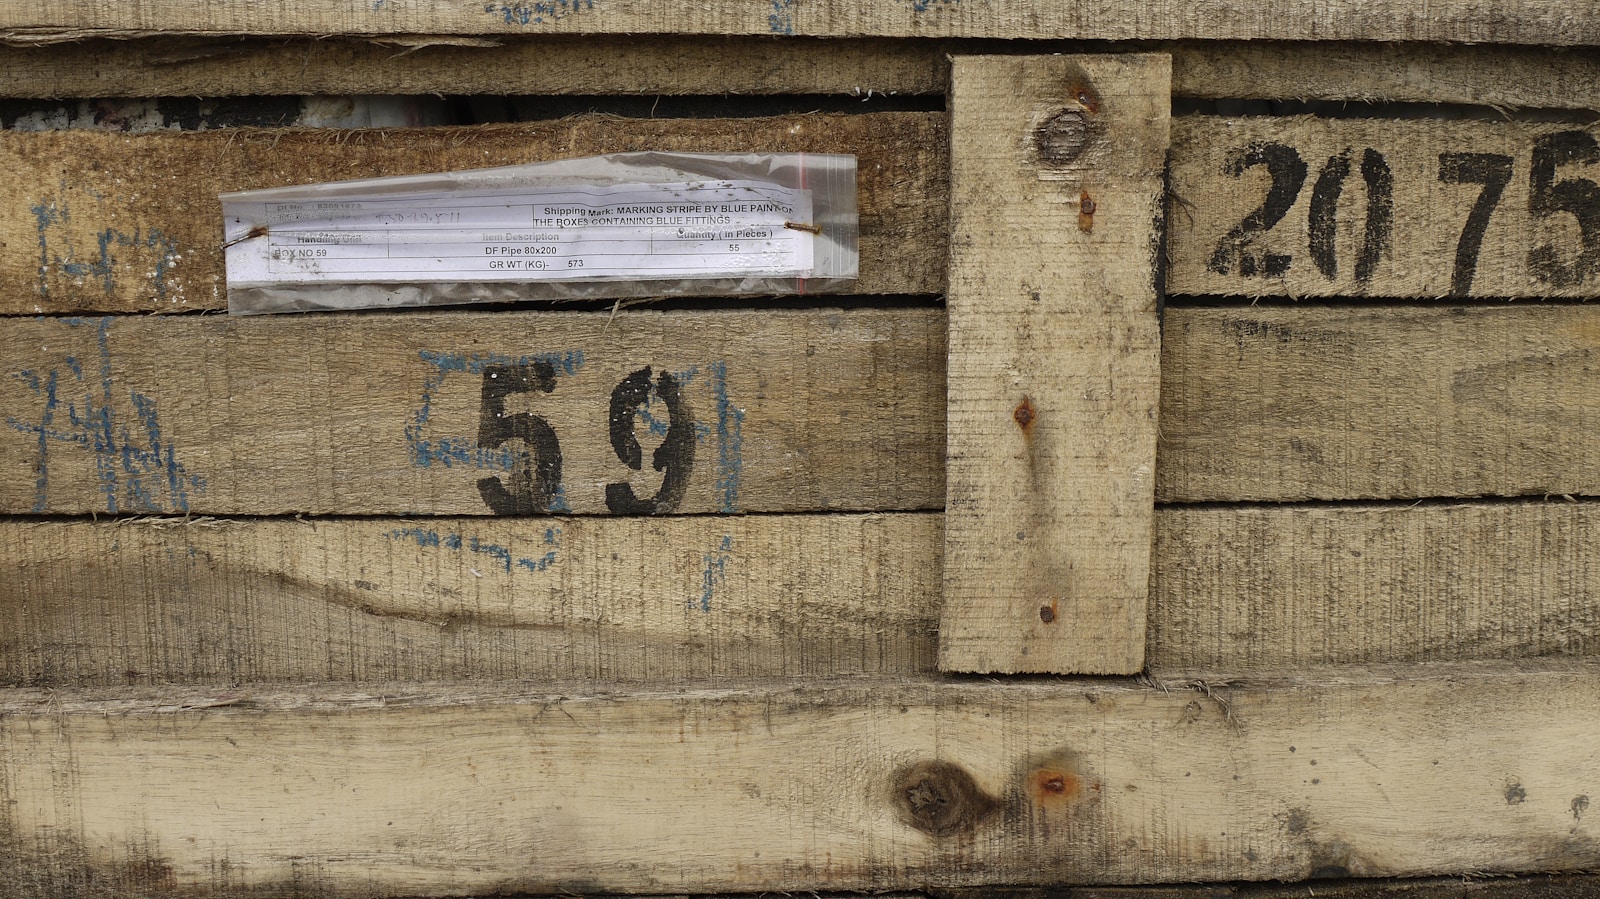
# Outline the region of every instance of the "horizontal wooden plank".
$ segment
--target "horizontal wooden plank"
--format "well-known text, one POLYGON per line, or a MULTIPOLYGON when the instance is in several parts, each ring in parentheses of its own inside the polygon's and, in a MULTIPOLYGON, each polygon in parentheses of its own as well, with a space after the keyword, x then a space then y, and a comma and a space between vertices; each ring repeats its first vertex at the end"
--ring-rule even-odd
MULTIPOLYGON (((941 581, 941 515, 932 514, 582 519, 429 519, 0 521, 0 545, 10 547, 7 576, 0 579, 0 683, 47 686, 531 678, 656 685, 702 677, 928 674, 932 670, 941 581)), ((1405 507, 1157 509, 1147 664, 1162 676, 1208 677, 1383 662, 1509 660, 1554 656, 1600 657, 1600 505, 1534 502, 1405 507)))
POLYGON ((1172 45, 1175 94, 1192 97, 1415 102, 1539 108, 1586 109, 1600 108, 1600 51, 1593 47, 1553 48, 1546 47, 1462 46, 1360 42, 1288 43, 1264 41, 1194 42, 1172 45))
MULTIPOLYGON (((395 94, 671 95, 770 94, 942 94, 947 87, 951 54, 1106 52, 1114 47, 1074 41, 1001 42, 971 39, 841 38, 774 41, 764 37, 699 37, 684 35, 606 36, 394 37, 384 40, 149 37, 141 40, 87 40, 75 44, 13 47, 0 56, 0 96, 28 98, 395 94)), ((1255 41, 1177 41, 1154 48, 1173 55, 1173 93, 1187 97, 1424 102, 1518 107, 1592 109, 1600 105, 1600 52, 1590 46, 1569 48, 1322 42, 1255 41)))
POLYGON ((480 679, 600 680, 619 685, 701 678, 920 673, 933 669, 940 519, 938 514, 634 518, 234 520, 0 521, 10 560, 0 587, 0 684, 83 684, 480 679))
POLYGON ((1555 875, 1389 879, 1321 879, 1307 883, 1214 884, 1093 887, 1027 887, 939 890, 931 894, 937 899, 1591 899, 1600 893, 1600 874, 1555 875))
POLYGON ((1313 296, 1591 296, 1600 286, 1600 143, 1596 126, 1432 120, 1323 119, 1304 117, 1225 119, 1190 117, 1173 120, 1171 182, 1169 291, 1193 294, 1313 296))
POLYGON ((1588 425, 1600 418, 1600 364, 1595 360, 1600 308, 1557 306, 1400 306, 1200 308, 1169 310, 1165 323, 1157 497, 1168 502, 1335 500, 1502 495, 1600 495, 1600 444, 1588 437, 1588 425))
POLYGON ((751 119, 633 120, 594 116, 534 124, 395 130, 246 130, 128 135, 75 131, 34 133, 0 132, 0 171, 7 172, 5 199, 0 202, 0 243, 17 249, 0 257, 0 313, 177 311, 225 308, 219 192, 333 180, 495 166, 636 150, 700 152, 838 152, 858 155, 862 274, 852 290, 866 294, 938 293, 944 286, 948 182, 930 177, 947 167, 948 149, 942 116, 924 113, 882 113, 863 115, 809 115, 751 119))
MULTIPOLYGON (((11 513, 188 511, 198 514, 483 514, 491 512, 476 484, 518 460, 518 439, 480 451, 484 375, 490 365, 584 351, 585 369, 561 375, 554 393, 508 395, 504 412, 544 414, 558 433, 572 510, 605 511, 604 486, 629 473, 609 443, 609 397, 623 378, 647 365, 694 374, 686 389, 697 427, 696 466, 678 511, 942 508, 944 484, 944 320, 936 309, 867 312, 621 313, 608 329, 608 315, 410 315, 239 320, 197 319, 12 320, 0 353, 0 508, 11 513)), ((1584 435, 1600 409, 1592 336, 1600 332, 1600 310, 1580 306, 1414 307, 1169 309, 1164 334, 1157 498, 1167 502, 1342 500, 1600 493, 1600 449, 1584 435)), ((662 475, 641 469, 638 491, 654 494, 662 475)))
POLYGON ((787 311, 434 314, 9 320, 0 353, 0 513, 382 514, 532 514, 542 510, 625 514, 938 508, 943 496, 943 315, 936 309, 787 311))
POLYGON ((1522 668, 1476 665, 1234 685, 1121 685, 1098 682, 968 684, 870 680, 589 696, 510 684, 483 690, 393 684, 381 692, 206 690, 80 694, 12 689, 0 695, 0 823, 7 869, 57 892, 69 878, 121 878, 157 895, 208 895, 257 889, 355 896, 440 894, 888 889, 1028 882, 1115 883, 1564 870, 1600 866, 1600 832, 1589 799, 1600 779, 1600 664, 1522 668))
POLYGON ((1187 669, 1240 673, 1326 665, 1600 654, 1600 510, 1595 502, 1543 502, 1381 507, 1316 507, 1170 508, 1159 511, 1148 660, 1152 668, 1170 672, 1187 669))
MULTIPOLYGON (((655 121, 590 118, 540 124, 383 131, 272 130, 121 135, 84 132, 0 133, 0 154, 16 187, 0 207, 0 241, 32 250, 0 257, 0 312, 177 311, 223 307, 219 191, 372 175, 484 166, 633 149, 856 152, 861 166, 862 275, 856 293, 939 293, 946 288, 949 156, 946 121, 937 113, 882 113, 857 116, 791 116, 768 119, 655 121)), ((1190 117, 1174 119, 1169 292, 1190 294, 1328 296, 1587 296, 1600 286, 1600 149, 1595 130, 1557 124, 1286 118, 1229 119, 1190 117)))
POLYGON ((1571 45, 1600 43, 1600 25, 1584 9, 1533 0, 1503 0, 1488 11, 1473 0, 1438 0, 1423 7, 1405 0, 1336 0, 1311 6, 1292 0, 1200 0, 1193 2, 1088 4, 1025 0, 1004 4, 962 4, 953 0, 860 4, 847 2, 714 4, 644 0, 551 0, 547 2, 441 3, 428 0, 391 0, 353 5, 335 0, 309 0, 291 5, 209 0, 165 0, 129 5, 56 4, 43 0, 14 0, 0 10, 0 40, 46 42, 99 36, 126 37, 157 33, 312 35, 693 34, 724 35, 873 36, 1119 39, 1241 39, 1478 42, 1571 45))

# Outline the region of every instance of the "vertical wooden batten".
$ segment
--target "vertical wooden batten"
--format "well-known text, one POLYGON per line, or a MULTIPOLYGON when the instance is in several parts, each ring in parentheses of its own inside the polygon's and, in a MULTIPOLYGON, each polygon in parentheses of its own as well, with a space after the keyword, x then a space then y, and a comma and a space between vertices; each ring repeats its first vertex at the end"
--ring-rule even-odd
POLYGON ((953 62, 950 100, 952 154, 946 560, 939 660, 942 671, 1128 674, 1142 669, 1151 542, 1159 369, 1156 267, 1160 245, 1162 174, 1168 141, 1171 62, 1165 54, 1116 56, 958 57, 953 62))

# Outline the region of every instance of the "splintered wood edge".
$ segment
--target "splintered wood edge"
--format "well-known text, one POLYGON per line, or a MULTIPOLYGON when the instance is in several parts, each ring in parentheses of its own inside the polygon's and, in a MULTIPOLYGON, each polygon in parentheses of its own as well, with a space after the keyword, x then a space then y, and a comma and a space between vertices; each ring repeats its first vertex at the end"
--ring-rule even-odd
POLYGON ((311 0, 290 4, 182 0, 136 5, 62 4, 44 0, 13 0, 0 10, 0 39, 13 44, 49 43, 93 37, 130 38, 169 34, 289 36, 443 35, 614 34, 651 33, 782 36, 966 37, 1010 39, 1061 38, 1129 40, 1347 40, 1580 45, 1600 42, 1600 24, 1582 10, 1530 0, 1505 0, 1488 16, 1473 0, 1440 0, 1422 7, 1408 0, 1339 0, 1311 6, 1289 0, 1204 0, 1152 7, 1138 2, 1084 5, 1035 0, 966 7, 949 0, 884 4, 705 4, 674 0, 562 0, 545 3, 383 3, 352 5, 336 0, 311 0))
POLYGON ((1142 669, 1151 538, 1160 352, 1155 275, 1169 107, 1170 59, 1150 56, 957 57, 951 88, 952 143, 945 586, 940 628, 940 666, 943 671, 1128 674, 1142 669))
POLYGON ((0 694, 0 857, 27 883, 115 883, 135 872, 158 872, 157 893, 212 894, 289 884, 327 893, 760 891, 909 889, 1043 881, 1062 884, 1412 876, 1469 871, 1502 874, 1600 865, 1600 825, 1590 810, 1600 765, 1592 739, 1600 724, 1600 662, 1526 665, 1410 666, 1230 683, 1112 684, 1097 680, 995 685, 896 680, 763 684, 597 695, 512 683, 475 687, 402 684, 383 689, 10 691, 0 694))

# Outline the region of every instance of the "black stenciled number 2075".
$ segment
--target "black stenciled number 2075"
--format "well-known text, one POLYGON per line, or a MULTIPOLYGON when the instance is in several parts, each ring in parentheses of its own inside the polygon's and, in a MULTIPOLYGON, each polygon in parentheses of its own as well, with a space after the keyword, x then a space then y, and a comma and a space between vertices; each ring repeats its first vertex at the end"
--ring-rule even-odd
MULTIPOLYGON (((476 483, 483 500, 496 515, 532 515, 549 513, 562 493, 562 450, 556 431, 542 416, 527 412, 507 413, 507 396, 519 393, 553 393, 558 384, 553 363, 539 360, 484 366, 478 444, 485 449, 499 449, 509 443, 521 443, 511 448, 512 461, 508 475, 484 477, 476 483)), ((631 373, 613 388, 607 410, 610 444, 617 458, 630 469, 643 470, 644 453, 636 433, 640 418, 646 415, 652 393, 667 407, 668 419, 664 438, 651 457, 652 468, 663 473, 661 486, 653 496, 641 498, 626 480, 606 484, 605 499, 608 510, 617 514, 665 514, 677 510, 686 492, 694 462, 695 423, 677 378, 664 370, 654 377, 650 366, 631 373)))

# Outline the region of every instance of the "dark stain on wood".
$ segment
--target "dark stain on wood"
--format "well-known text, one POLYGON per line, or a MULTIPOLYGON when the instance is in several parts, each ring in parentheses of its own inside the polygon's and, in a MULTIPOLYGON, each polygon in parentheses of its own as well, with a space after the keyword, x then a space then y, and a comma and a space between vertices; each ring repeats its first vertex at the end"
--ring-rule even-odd
POLYGON ((946 761, 932 760, 916 763, 901 769, 893 776, 893 795, 902 819, 915 828, 933 836, 942 837, 970 831, 999 807, 999 802, 983 791, 964 768, 946 761))

